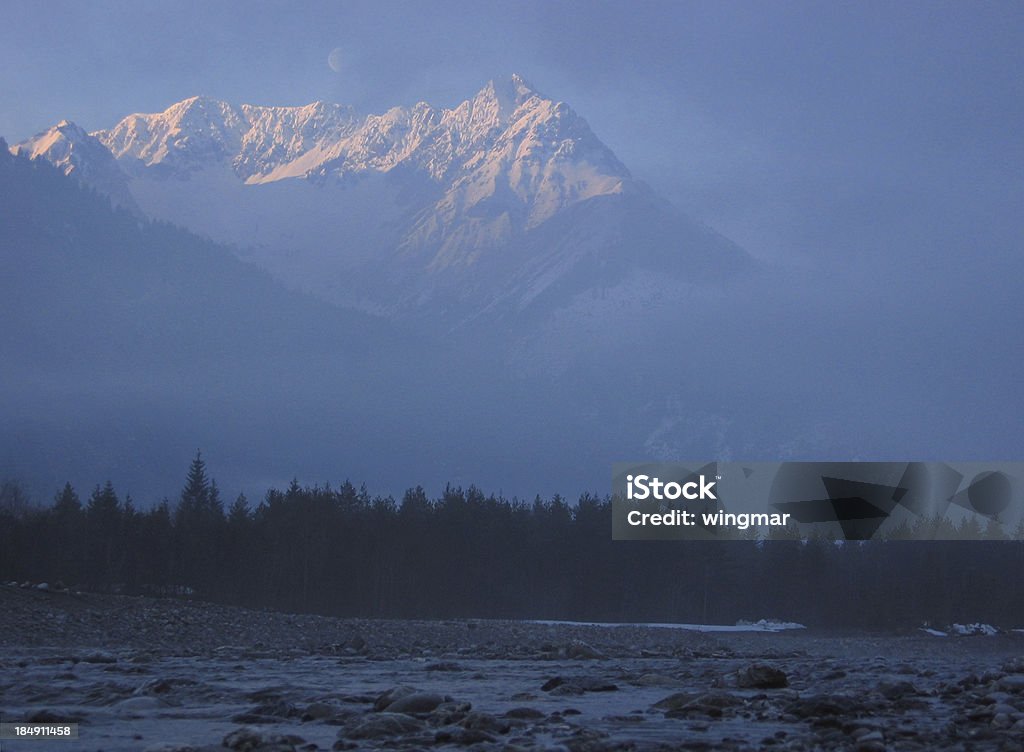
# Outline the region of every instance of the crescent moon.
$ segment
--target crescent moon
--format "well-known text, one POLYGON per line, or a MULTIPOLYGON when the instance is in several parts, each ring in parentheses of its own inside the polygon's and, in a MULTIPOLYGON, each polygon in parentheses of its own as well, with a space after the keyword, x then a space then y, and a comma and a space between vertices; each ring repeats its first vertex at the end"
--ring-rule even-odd
POLYGON ((343 50, 340 48, 334 48, 329 54, 327 60, 328 65, 335 73, 340 73, 342 69, 342 60, 343 50))

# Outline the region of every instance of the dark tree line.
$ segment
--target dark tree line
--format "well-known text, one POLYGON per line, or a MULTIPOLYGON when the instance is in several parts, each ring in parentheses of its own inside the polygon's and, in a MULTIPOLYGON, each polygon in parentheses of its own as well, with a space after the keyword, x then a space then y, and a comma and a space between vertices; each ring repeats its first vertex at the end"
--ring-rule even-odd
POLYGON ((285 490, 272 490, 253 508, 242 495, 226 507, 198 454, 178 500, 140 512, 129 497, 120 498, 110 483, 95 488, 84 503, 69 483, 47 509, 33 509, 6 484, 0 514, 0 580, 62 582, 82 589, 195 597, 242 605, 338 615, 441 618, 455 616, 714 623, 772 617, 818 626, 885 628, 984 621, 1007 627, 1024 625, 1024 541, 871 542, 836 546, 832 541, 612 542, 609 499, 583 495, 574 505, 559 497, 523 502, 483 494, 478 488, 449 488, 433 500, 418 486, 400 500, 369 495, 365 488, 291 485, 285 490))

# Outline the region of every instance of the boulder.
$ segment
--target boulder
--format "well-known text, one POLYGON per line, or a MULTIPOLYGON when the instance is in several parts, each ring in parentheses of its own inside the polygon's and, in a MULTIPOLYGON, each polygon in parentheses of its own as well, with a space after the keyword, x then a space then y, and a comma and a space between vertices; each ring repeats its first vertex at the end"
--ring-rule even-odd
POLYGON ((383 739, 415 733, 422 731, 426 728, 426 724, 419 720, 403 713, 380 712, 367 715, 353 725, 342 730, 338 735, 350 739, 362 739, 366 740, 383 739))
POLYGON ((573 640, 566 648, 565 653, 567 658, 574 659, 600 659, 605 658, 603 654, 582 640, 573 640))
POLYGON ((386 710, 392 703, 405 696, 414 694, 418 691, 415 688, 407 686, 397 686, 387 690, 379 695, 374 701, 373 710, 379 712, 386 710))
POLYGON ((443 703, 451 699, 436 693, 416 692, 399 697, 385 707, 385 711, 393 713, 418 714, 430 713, 443 703))
POLYGON ((768 664, 760 663, 755 663, 738 671, 736 677, 738 687, 748 689, 767 689, 784 688, 789 686, 788 677, 782 670, 768 664))

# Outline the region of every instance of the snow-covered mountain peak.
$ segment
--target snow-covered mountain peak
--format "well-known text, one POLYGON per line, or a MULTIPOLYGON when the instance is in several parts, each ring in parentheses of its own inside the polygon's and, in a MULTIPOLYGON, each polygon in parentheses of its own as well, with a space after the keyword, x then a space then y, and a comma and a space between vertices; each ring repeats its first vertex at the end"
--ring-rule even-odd
POLYGON ((135 209, 136 205, 127 187, 127 179, 108 149, 98 140, 72 121, 64 119, 52 127, 10 148, 11 153, 27 156, 32 159, 43 158, 59 168, 67 175, 72 176, 108 195, 115 204, 135 209))
POLYGON ((197 169, 205 164, 237 153, 245 127, 245 118, 236 108, 225 102, 207 97, 195 96, 173 104, 160 114, 134 114, 125 118, 112 129, 93 133, 118 159, 133 158, 148 166, 161 164, 186 170, 197 169))
POLYGON ((318 101, 299 106, 237 105, 208 97, 189 97, 158 113, 129 115, 111 129, 88 134, 67 121, 17 147, 61 165, 110 194, 134 195, 144 212, 243 247, 271 271, 292 284, 377 311, 393 311, 451 297, 476 308, 497 296, 513 307, 532 305, 564 282, 564 290, 637 263, 634 254, 642 254, 651 268, 680 255, 674 249, 679 236, 695 249, 689 258, 736 257, 729 245, 705 236, 652 197, 568 104, 542 95, 518 74, 491 80, 474 95, 450 109, 423 103, 360 116, 350 107, 318 101))
POLYGON ((52 127, 13 147, 14 154, 26 154, 31 158, 43 156, 56 164, 68 158, 75 145, 87 141, 90 137, 85 130, 72 121, 64 119, 52 127))
POLYGON ((129 115, 111 129, 94 133, 119 160, 134 159, 147 167, 160 166, 182 175, 200 169, 223 163, 229 164, 241 178, 249 182, 263 182, 276 171, 276 178, 303 176, 309 169, 287 169, 291 163, 311 150, 335 143, 355 127, 355 116, 352 108, 318 101, 299 107, 244 105, 238 107, 209 97, 195 96, 174 104, 161 113, 129 115))
POLYGON ((53 129, 63 132, 69 132, 77 134, 84 134, 87 132, 72 121, 67 119, 63 119, 55 125, 53 129))
POLYGON ((542 99, 538 93, 517 74, 513 74, 509 79, 492 79, 469 102, 477 122, 488 122, 496 126, 507 124, 520 107, 533 98, 542 99))
POLYGON ((157 168, 163 174, 185 178, 196 171, 213 167, 231 170, 247 184, 275 182, 283 179, 326 178, 370 172, 389 172, 400 164, 437 182, 449 185, 497 157, 499 170, 521 160, 546 160, 555 156, 564 163, 605 153, 599 161, 619 179, 629 175, 568 106, 542 96, 518 74, 488 82, 476 95, 452 109, 436 108, 422 101, 410 108, 395 107, 381 114, 358 117, 352 108, 320 101, 297 107, 235 105, 208 97, 194 96, 171 105, 161 113, 129 115, 111 129, 93 133, 133 175, 141 168, 157 168))
POLYGON ((350 107, 317 101, 306 105, 293 107, 242 105, 240 109, 245 118, 247 129, 242 137, 239 151, 233 160, 233 168, 237 174, 250 184, 276 181, 281 179, 307 177, 320 163, 336 155, 338 143, 351 134, 359 125, 354 110, 350 107))

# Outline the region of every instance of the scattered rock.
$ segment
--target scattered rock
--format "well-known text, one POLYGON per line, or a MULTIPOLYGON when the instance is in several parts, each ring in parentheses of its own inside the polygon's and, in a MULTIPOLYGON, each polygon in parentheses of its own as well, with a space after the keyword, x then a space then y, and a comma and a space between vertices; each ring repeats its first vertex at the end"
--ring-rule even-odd
POLYGON ((232 722, 243 724, 265 724, 278 722, 282 720, 302 716, 296 706, 283 700, 278 700, 261 704, 244 713, 235 716, 232 722))
POLYGON ((695 696, 688 696, 683 693, 672 695, 656 703, 655 707, 665 711, 665 716, 669 718, 689 718, 695 716, 708 716, 714 718, 723 717, 725 708, 731 708, 744 704, 742 699, 725 692, 711 692, 695 696))
POLYGON ((431 713, 428 720, 434 726, 440 726, 456 724, 463 720, 472 708, 471 703, 463 702, 448 701, 441 704, 431 713))
POLYGON ((448 661, 442 661, 426 665, 424 670, 428 671, 443 672, 460 672, 464 670, 462 666, 457 663, 448 661))
POLYGON ((695 696, 693 693, 683 692, 678 692, 670 695, 655 703, 652 707, 661 710, 674 710, 683 707, 693 700, 695 696))
POLYGON ((504 734, 508 733, 511 727, 510 723, 506 720, 500 719, 490 714, 482 712, 476 711, 468 714, 459 724, 463 729, 474 731, 481 731, 490 734, 504 734))
POLYGON ((445 729, 438 731, 435 735, 434 741, 439 744, 456 744, 462 746, 470 746, 480 744, 489 744, 498 741, 495 737, 482 730, 457 728, 453 729, 445 729))
POLYGON ((904 680, 883 680, 878 686, 878 690, 886 699, 895 700, 908 696, 913 696, 919 694, 918 690, 911 682, 904 680))
POLYGON ((331 704, 320 702, 314 702, 307 706, 302 713, 301 717, 303 721, 313 721, 336 717, 339 708, 331 704))
POLYGON ((30 723, 70 723, 79 722, 83 719, 80 716, 66 712, 52 711, 48 709, 41 709, 27 714, 25 720, 30 723))
POLYGON ((631 682, 637 686, 655 687, 658 686, 670 686, 678 682, 670 676, 654 673, 644 673, 631 682))
POLYGON ((604 716, 604 720, 615 723, 637 723, 644 722, 646 719, 641 715, 631 714, 633 715, 614 715, 604 716))
POLYGON ((841 696, 819 695, 809 695, 797 699, 788 704, 785 711, 799 718, 820 718, 826 716, 840 716, 856 711, 856 705, 851 698, 841 696))
POLYGON ((574 681, 574 684, 586 692, 604 692, 617 691, 619 686, 607 680, 595 678, 582 678, 574 681))
POLYGON ((390 689, 379 695, 374 701, 373 710, 377 712, 383 711, 400 698, 417 693, 415 688, 407 686, 398 686, 390 689))
POLYGON ((574 640, 567 645, 565 652, 566 657, 572 659, 602 659, 606 656, 582 640, 574 640))
POLYGON ((506 718, 527 720, 538 719, 545 717, 545 715, 542 711, 529 707, 517 707, 506 711, 504 715, 506 718))
POLYGON ((278 686, 269 686, 254 691, 245 696, 246 698, 254 702, 261 702, 281 699, 288 690, 288 687, 278 686))
POLYGON ((579 696, 585 693, 584 689, 575 684, 569 683, 563 683, 550 691, 551 696, 579 696))
POLYGON ((1011 659, 1003 663, 1002 669, 1005 673, 1012 674, 1024 674, 1024 657, 1011 659))
POLYGON ((778 668, 764 663, 754 663, 744 669, 739 670, 736 675, 738 688, 766 689, 784 688, 790 686, 785 672, 778 668))
POLYGON ((366 651, 367 647, 367 642, 360 634, 356 634, 347 641, 345 647, 356 653, 362 653, 366 651))
POLYGON ((116 703, 111 707, 118 715, 134 718, 140 718, 155 711, 162 709, 167 706, 159 698, 148 696, 137 696, 127 698, 116 703))
POLYGON ((419 714, 429 713, 445 702, 451 701, 451 697, 446 697, 439 694, 415 692, 417 693, 407 694, 386 705, 385 710, 394 713, 419 714))
MULTIPOLYGON (((571 752, 611 752, 615 750, 626 750, 634 748, 631 743, 622 742, 616 743, 609 740, 607 734, 595 730, 585 729, 577 729, 571 737, 563 742, 564 746, 571 752)), ((689 749, 695 749, 690 745, 689 749)))
POLYGON ((175 677, 173 678, 165 678, 161 677, 148 680, 144 682, 135 689, 132 694, 150 696, 150 695, 161 696, 171 694, 173 691, 197 686, 198 682, 192 679, 175 677))
POLYGON ((1024 674, 1011 674, 1001 678, 998 683, 999 688, 1005 691, 1015 693, 1024 693, 1024 674))
POLYGON ((914 751, 1017 750, 1024 735, 1024 666, 1019 635, 946 641, 942 651, 924 650, 923 636, 816 636, 799 640, 689 633, 624 625, 611 629, 582 626, 480 621, 470 633, 463 622, 393 622, 249 612, 178 599, 156 600, 95 595, 75 596, 0 588, 0 671, 4 701, 12 708, 33 708, 32 720, 56 722, 73 720, 60 707, 89 709, 90 733, 100 739, 133 712, 145 719, 116 734, 124 747, 152 752, 215 752, 210 742, 227 740, 221 750, 308 752, 314 744, 278 734, 304 727, 323 748, 362 750, 433 748, 607 750, 633 743, 636 748, 733 751, 762 748, 795 752, 817 749, 874 752, 885 749, 914 751), (178 719, 198 719, 191 729, 215 729, 211 737, 158 742, 178 719), (198 711, 211 706, 247 709, 233 726, 198 711), (344 650, 354 650, 353 636, 367 636, 366 657, 331 657, 344 650), (477 708, 444 697, 455 689, 482 701, 477 708), (396 685, 384 693, 368 692, 383 676, 396 685), (321 662, 338 686, 326 691, 321 662), (620 694, 603 698, 589 693, 616 690, 620 694), (603 728, 610 736, 583 731, 603 728), (728 681, 711 690, 718 676, 728 681))
POLYGON ((243 727, 228 734, 222 741, 222 746, 237 752, 296 752, 295 745, 304 742, 301 738, 292 736, 270 735, 248 728, 243 727))
POLYGON ((383 739, 415 733, 422 731, 426 728, 426 724, 415 718, 402 713, 379 712, 365 716, 350 727, 346 727, 339 732, 339 736, 350 739, 383 739))

